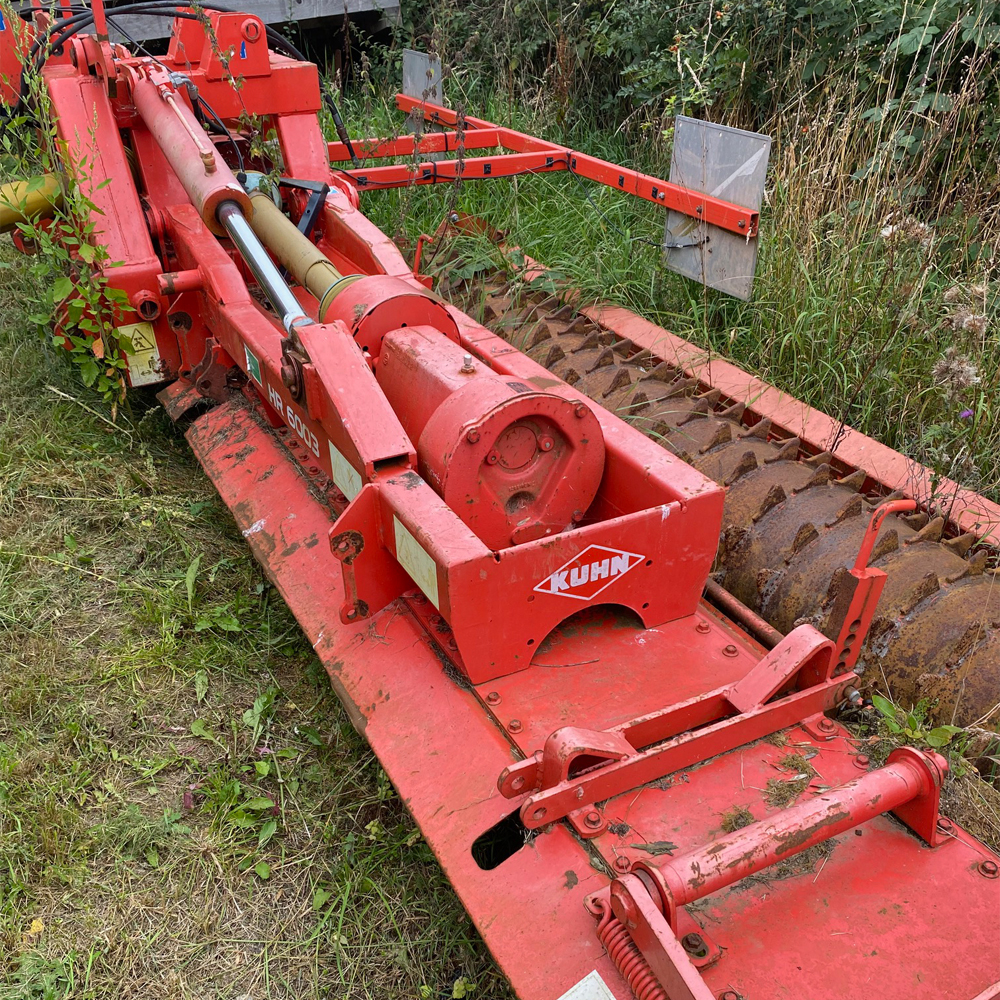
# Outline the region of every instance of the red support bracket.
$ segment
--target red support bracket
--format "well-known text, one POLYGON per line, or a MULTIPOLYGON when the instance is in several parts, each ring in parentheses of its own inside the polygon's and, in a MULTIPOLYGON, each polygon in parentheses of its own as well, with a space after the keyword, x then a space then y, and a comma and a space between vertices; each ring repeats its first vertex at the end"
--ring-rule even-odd
MULTIPOLYGON (((749 239, 758 234, 759 215, 757 211, 513 130, 465 115, 461 134, 445 132, 443 143, 436 139, 434 148, 446 149, 450 137, 467 149, 500 146, 508 155, 431 161, 413 166, 404 164, 362 168, 346 171, 361 188, 378 189, 452 181, 457 178, 474 179, 566 170, 578 176, 630 194, 749 239)), ((397 107, 408 114, 419 108, 425 120, 454 127, 458 126, 458 116, 454 110, 399 93, 396 99, 397 107)), ((405 150, 415 154, 431 150, 427 144, 392 140, 372 140, 372 157, 397 155, 405 150)), ((341 159, 346 149, 339 144, 329 144, 331 159, 341 159)))
POLYGON ((828 677, 833 644, 809 624, 794 630, 766 657, 735 687, 721 689, 601 733, 569 727, 555 731, 547 740, 544 748, 531 758, 504 769, 497 782, 502 795, 511 799, 530 792, 520 807, 521 821, 532 830, 584 811, 585 807, 800 722, 802 718, 830 710, 844 695, 845 679, 828 677), (761 703, 798 675, 809 676, 809 686, 766 704, 761 703), (732 697, 747 708, 733 717, 732 697))
POLYGON ((918 504, 912 500, 897 500, 882 505, 875 509, 865 533, 854 567, 848 573, 838 592, 829 619, 828 634, 836 633, 833 671, 836 676, 853 669, 857 662, 887 579, 887 574, 882 570, 868 565, 877 537, 885 519, 890 513, 916 511, 918 504))

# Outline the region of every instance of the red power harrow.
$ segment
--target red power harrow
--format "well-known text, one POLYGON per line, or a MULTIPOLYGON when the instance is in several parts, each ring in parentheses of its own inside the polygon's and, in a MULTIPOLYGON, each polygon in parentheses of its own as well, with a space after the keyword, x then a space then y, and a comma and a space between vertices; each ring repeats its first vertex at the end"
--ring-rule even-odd
MULTIPOLYGON (((839 707, 860 702, 855 669, 888 575, 868 562, 889 552, 880 541, 917 507, 905 497, 864 509, 822 628, 803 622, 777 631, 716 585, 703 597, 717 554, 727 490, 586 394, 579 378, 559 378, 552 355, 540 363, 440 298, 359 209, 359 189, 560 169, 608 184, 749 240, 757 233, 756 211, 470 118, 463 128, 385 145, 381 156, 464 147, 457 162, 331 170, 346 149, 322 137, 318 72, 252 15, 179 7, 167 56, 145 58, 109 42, 106 14, 97 2, 92 11, 68 5, 54 21, 39 12, 22 35, 6 24, 0 42, 5 68, 19 47, 36 63, 57 124, 69 178, 84 160, 98 238, 109 251, 108 282, 125 293, 133 311, 118 318, 138 347, 130 361, 130 384, 168 383, 158 396, 173 418, 193 417, 186 437, 313 644, 355 724, 371 744, 497 960, 525 1000, 861 1000, 989 1000, 1000 996, 998 857, 940 812, 947 761, 938 753, 902 748, 874 767, 836 717, 839 707), (281 150, 256 163, 237 121, 245 111, 262 118, 281 150), (767 795, 776 777, 796 784, 790 796, 767 795), (500 146, 512 154, 463 155, 500 146)), ((658 356, 599 339, 573 350, 611 349, 613 361, 652 372, 658 356)), ((424 113, 448 125, 445 108, 424 113)))

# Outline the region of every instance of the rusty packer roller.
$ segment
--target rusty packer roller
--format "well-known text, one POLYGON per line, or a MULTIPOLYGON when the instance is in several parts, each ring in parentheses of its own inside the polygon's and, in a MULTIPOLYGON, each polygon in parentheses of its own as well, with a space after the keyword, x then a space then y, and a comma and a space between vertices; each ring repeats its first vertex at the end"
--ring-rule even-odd
MULTIPOLYGON (((862 469, 838 477, 830 454, 806 455, 798 438, 774 439, 770 420, 748 423, 743 401, 723 406, 719 390, 700 391, 698 380, 611 332, 552 294, 513 283, 497 274, 452 282, 446 291, 460 305, 551 372, 634 424, 687 462, 727 488, 724 523, 714 579, 781 634, 806 620, 823 630, 834 607, 840 583, 855 557, 872 509, 887 497, 863 494, 867 474, 862 469)), ((859 665, 877 688, 883 681, 894 699, 904 704, 930 698, 939 720, 968 726, 982 719, 997 704, 1000 666, 1000 587, 988 566, 989 555, 972 532, 945 538, 946 518, 922 511, 885 520, 870 563, 887 571, 889 579, 859 665)))

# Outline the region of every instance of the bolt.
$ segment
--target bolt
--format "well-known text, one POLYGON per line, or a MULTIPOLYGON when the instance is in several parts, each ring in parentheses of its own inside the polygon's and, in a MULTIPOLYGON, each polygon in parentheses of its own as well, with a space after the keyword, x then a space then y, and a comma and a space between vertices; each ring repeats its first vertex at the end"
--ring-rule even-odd
POLYGON ((545 436, 539 440, 539 445, 542 451, 546 452, 551 451, 554 445, 553 438, 545 436))
POLYGON ((730 644, 725 646, 723 650, 723 655, 730 657, 734 657, 738 655, 738 649, 734 644, 730 644))
POLYGON ((623 856, 616 857, 613 865, 616 870, 623 873, 627 873, 631 867, 630 860, 623 856))
POLYGON ((498 454, 494 451, 492 451, 487 455, 486 460, 487 464, 493 465, 497 464, 498 460, 498 454))
POLYGON ((282 382, 287 388, 291 388, 295 382, 295 367, 288 361, 282 361, 280 372, 282 382))
POLYGON ((346 552, 349 547, 349 543, 347 539, 344 539, 339 542, 337 547, 339 552, 346 552))
POLYGON ((463 355, 463 364, 460 370, 461 373, 468 374, 475 372, 472 355, 467 353, 463 355))
POLYGON ((495 691, 490 691, 486 696, 486 700, 487 704, 492 705, 496 705, 500 703, 502 699, 499 693, 495 691))
POLYGON ((575 510, 572 515, 572 520, 574 523, 578 523, 582 521, 585 516, 583 510, 575 510))
POLYGON ((312 465, 308 467, 309 474, 314 476, 319 474, 320 470, 318 466, 312 465))
POLYGON ((467 432, 466 438, 467 442, 471 444, 476 444, 480 439, 480 432, 476 429, 472 429, 467 432))
POLYGON ((698 633, 705 634, 709 633, 711 631, 711 627, 708 622, 701 621, 696 624, 696 630, 698 633))
POLYGON ((421 605, 427 603, 427 598, 420 592, 415 592, 412 596, 413 603, 421 605))
POLYGON ((950 833, 954 827, 951 821, 945 818, 939 818, 936 824, 936 827, 939 832, 946 833, 950 833))
POLYGON ((823 717, 818 724, 818 729, 824 733, 832 733, 836 731, 836 724, 830 719, 823 717))
POLYGON ((682 937, 681 942, 683 949, 690 954, 703 957, 708 951, 707 945, 701 935, 697 933, 688 933, 682 937))
POLYGON ((574 415, 578 418, 584 418, 587 412, 587 407, 583 403, 577 402, 574 407, 574 415))
POLYGON ((513 733, 517 733, 521 732, 522 728, 522 724, 520 720, 516 719, 511 719, 507 727, 509 732, 513 733))
POLYGON ((867 755, 861 754, 855 758, 854 763, 855 766, 860 769, 866 769, 870 763, 870 759, 867 755))
POLYGON ((575 798, 580 799, 584 798, 584 790, 582 786, 578 786, 574 793, 575 798))
POLYGON ((457 223, 459 221, 459 217, 458 213, 452 212, 449 217, 449 221, 453 224, 457 223))
POLYGON ((978 867, 979 872, 985 877, 992 879, 997 878, 1000 871, 997 862, 990 860, 985 860, 978 867))
POLYGON ((741 230, 746 228, 746 221, 742 219, 738 221, 738 226, 741 230))
POLYGON ((538 807, 532 812, 532 817, 535 821, 539 821, 543 819, 546 814, 546 809, 543 807, 538 807))
POLYGON ((592 829, 598 829, 602 824, 602 819, 600 813, 595 810, 591 810, 585 817, 585 825, 592 829))

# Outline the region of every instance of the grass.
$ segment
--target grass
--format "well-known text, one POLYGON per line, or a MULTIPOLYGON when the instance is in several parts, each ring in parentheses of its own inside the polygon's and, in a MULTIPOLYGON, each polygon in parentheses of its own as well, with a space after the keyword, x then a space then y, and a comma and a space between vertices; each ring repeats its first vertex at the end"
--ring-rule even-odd
POLYGON ((461 995, 455 980, 477 986, 472 996, 503 997, 507 988, 384 773, 339 706, 320 666, 177 431, 148 396, 112 427, 53 350, 21 333, 25 278, 7 238, 0 246, 0 770, 0 1000, 83 998, 407 998, 461 995))

